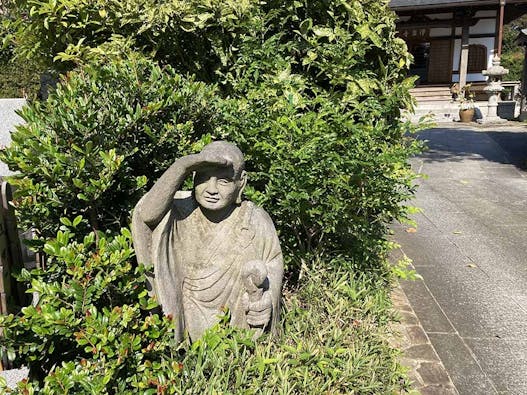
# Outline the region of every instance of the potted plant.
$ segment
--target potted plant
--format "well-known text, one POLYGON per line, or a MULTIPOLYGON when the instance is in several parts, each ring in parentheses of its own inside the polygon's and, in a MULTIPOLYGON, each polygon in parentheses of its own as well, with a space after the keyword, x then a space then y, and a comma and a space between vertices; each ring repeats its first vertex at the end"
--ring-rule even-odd
POLYGON ((471 84, 466 84, 461 90, 459 97, 460 106, 459 111, 460 122, 467 123, 473 121, 475 113, 474 93, 470 91, 471 84))

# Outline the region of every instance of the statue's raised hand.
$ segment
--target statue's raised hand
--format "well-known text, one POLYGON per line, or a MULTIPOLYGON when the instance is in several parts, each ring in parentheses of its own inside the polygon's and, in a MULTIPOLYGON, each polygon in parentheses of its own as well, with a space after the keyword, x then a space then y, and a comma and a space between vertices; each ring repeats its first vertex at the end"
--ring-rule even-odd
POLYGON ((187 167, 188 171, 201 171, 210 168, 219 167, 223 168, 228 167, 232 167, 232 161, 220 153, 212 151, 204 151, 197 154, 188 155, 184 158, 187 163, 187 167))

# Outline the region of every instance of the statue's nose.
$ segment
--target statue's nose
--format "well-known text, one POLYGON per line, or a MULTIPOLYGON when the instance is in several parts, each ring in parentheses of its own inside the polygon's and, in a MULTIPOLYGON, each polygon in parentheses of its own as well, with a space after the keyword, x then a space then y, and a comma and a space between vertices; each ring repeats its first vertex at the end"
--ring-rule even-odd
POLYGON ((217 194, 218 192, 217 183, 217 179, 214 177, 212 177, 208 180, 207 185, 206 192, 210 194, 217 194))

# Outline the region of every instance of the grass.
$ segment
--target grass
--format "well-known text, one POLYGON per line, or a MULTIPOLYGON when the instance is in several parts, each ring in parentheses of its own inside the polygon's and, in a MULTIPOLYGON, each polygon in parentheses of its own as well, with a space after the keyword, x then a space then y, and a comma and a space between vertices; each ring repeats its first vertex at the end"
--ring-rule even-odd
POLYGON ((282 320, 282 333, 277 337, 267 334, 255 341, 251 331, 230 328, 228 313, 222 322, 209 330, 201 339, 191 344, 172 345, 170 341, 162 343, 164 357, 146 362, 147 354, 140 358, 142 368, 131 371, 120 371, 119 363, 115 364, 115 358, 93 358, 91 362, 69 363, 55 369, 46 379, 43 388, 36 382, 21 385, 13 394, 56 394, 59 388, 69 388, 60 393, 77 394, 257 394, 399 394, 408 389, 403 367, 397 361, 399 351, 390 346, 391 324, 395 318, 389 295, 390 283, 377 274, 354 275, 349 269, 329 267, 318 262, 305 271, 301 281, 293 287, 285 287, 282 320), (112 379, 111 385, 108 380, 117 375, 122 375, 122 381, 112 379))
POLYGON ((189 350, 183 362, 183 377, 188 373, 189 381, 182 381, 178 392, 190 393, 301 394, 398 394, 407 388, 403 369, 397 362, 398 351, 392 348, 387 341, 390 335, 389 324, 393 318, 387 284, 383 280, 376 281, 362 276, 357 279, 347 271, 326 271, 308 272, 298 290, 286 291, 284 299, 283 333, 278 340, 270 338, 260 339, 254 345, 242 332, 224 328, 217 329, 207 334, 199 347, 189 350), (218 334, 217 330, 230 331, 219 335, 225 340, 220 347, 207 347, 218 334))

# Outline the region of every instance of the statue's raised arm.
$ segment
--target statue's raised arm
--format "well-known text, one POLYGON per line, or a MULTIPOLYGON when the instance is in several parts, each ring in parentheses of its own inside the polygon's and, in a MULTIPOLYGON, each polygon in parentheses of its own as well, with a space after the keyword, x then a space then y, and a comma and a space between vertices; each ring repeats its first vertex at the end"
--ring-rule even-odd
POLYGON ((226 157, 218 155, 214 152, 204 152, 199 154, 185 156, 176 160, 164 173, 158 180, 147 194, 140 200, 135 209, 142 221, 151 228, 155 228, 171 208, 175 194, 181 187, 186 178, 195 171, 203 170, 209 167, 227 167, 231 165, 226 157))
POLYGON ((140 263, 154 264, 154 276, 150 279, 152 290, 162 307, 165 314, 172 316, 176 323, 178 340, 186 330, 193 340, 201 336, 204 331, 216 323, 224 307, 230 310, 232 325, 247 328, 256 328, 258 333, 267 328, 276 331, 278 322, 283 269, 282 255, 274 225, 265 211, 251 203, 240 199, 247 180, 243 155, 234 144, 219 141, 207 145, 201 153, 180 158, 162 175, 152 188, 137 204, 132 218, 132 231, 137 258, 140 263), (192 193, 179 190, 187 177, 192 174, 194 178, 194 188, 192 193))

